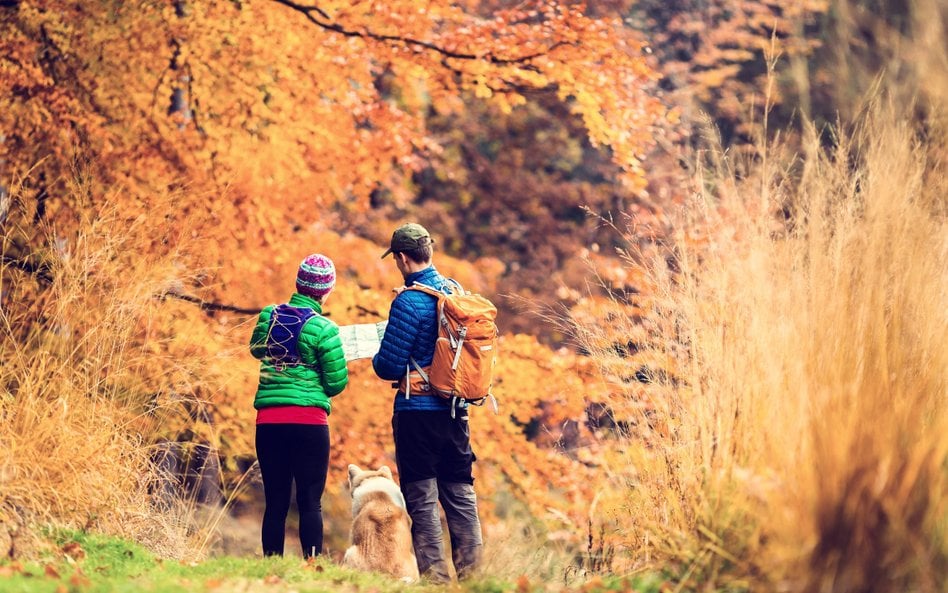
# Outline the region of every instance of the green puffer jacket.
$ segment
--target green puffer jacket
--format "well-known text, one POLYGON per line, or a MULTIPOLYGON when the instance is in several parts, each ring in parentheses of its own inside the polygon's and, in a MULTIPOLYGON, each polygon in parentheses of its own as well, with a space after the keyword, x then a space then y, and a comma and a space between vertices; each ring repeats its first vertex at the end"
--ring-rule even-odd
POLYGON ((266 307, 261 313, 251 336, 250 349, 253 356, 261 360, 260 379, 254 403, 256 409, 281 405, 315 406, 331 411, 330 398, 342 392, 348 382, 348 372, 337 325, 332 321, 321 315, 321 303, 307 296, 295 292, 288 302, 289 306, 313 309, 317 314, 303 325, 298 342, 299 355, 304 364, 289 367, 279 372, 266 358, 267 350, 267 338, 273 305, 266 307))

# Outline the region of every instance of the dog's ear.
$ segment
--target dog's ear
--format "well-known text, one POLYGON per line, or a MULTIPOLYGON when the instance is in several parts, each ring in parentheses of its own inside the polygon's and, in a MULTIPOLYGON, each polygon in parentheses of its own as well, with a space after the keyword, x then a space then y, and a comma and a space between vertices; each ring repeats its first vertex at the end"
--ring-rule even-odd
POLYGON ((382 475, 389 479, 393 479, 392 473, 390 469, 387 465, 382 465, 378 470, 382 475))
POLYGON ((349 481, 350 487, 355 477, 362 471, 358 466, 354 464, 348 464, 348 475, 349 481))

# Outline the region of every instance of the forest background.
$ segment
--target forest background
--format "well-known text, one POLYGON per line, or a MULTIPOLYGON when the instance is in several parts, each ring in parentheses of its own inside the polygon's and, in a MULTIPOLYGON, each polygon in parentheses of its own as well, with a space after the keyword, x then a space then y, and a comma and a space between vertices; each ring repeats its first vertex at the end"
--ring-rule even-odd
MULTIPOLYGON (((671 586, 850 591, 938 591, 948 571, 946 376, 945 98, 948 94, 948 8, 933 0, 752 0, 552 2, 294 2, 287 0, 72 2, 0 1, 0 224, 3 230, 0 348, 0 553, 16 559, 43 550, 42 527, 56 525, 120 535, 169 558, 196 559, 219 553, 254 553, 261 491, 253 456, 253 396, 258 368, 245 349, 256 310, 289 297, 299 260, 317 250, 334 258, 340 278, 326 310, 338 325, 384 319, 399 274, 379 256, 396 224, 415 219, 437 238, 439 269, 499 304, 502 335, 496 385, 500 414, 477 408, 471 421, 491 572, 565 582, 595 575, 659 571, 671 586)), ((328 554, 338 558, 347 538, 346 464, 393 465, 389 426, 391 389, 358 360, 331 416, 334 444, 325 503, 328 554)))

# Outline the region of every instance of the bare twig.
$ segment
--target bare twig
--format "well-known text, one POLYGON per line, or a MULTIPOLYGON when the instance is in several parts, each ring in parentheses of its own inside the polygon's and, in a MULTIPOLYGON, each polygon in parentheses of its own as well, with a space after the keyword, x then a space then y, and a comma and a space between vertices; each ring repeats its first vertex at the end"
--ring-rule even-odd
POLYGON ((240 314, 253 315, 260 314, 261 308, 249 308, 213 302, 209 302, 194 296, 182 294, 174 292, 168 292, 161 295, 160 298, 172 297, 177 299, 196 304, 203 310, 208 311, 226 311, 240 314))

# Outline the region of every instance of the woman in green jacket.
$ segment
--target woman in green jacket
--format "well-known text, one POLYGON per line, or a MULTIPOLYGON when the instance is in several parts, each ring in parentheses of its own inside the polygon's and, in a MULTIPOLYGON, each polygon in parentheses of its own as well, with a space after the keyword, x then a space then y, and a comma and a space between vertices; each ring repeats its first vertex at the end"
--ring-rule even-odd
POLYGON ((343 391, 348 382, 348 371, 336 324, 322 315, 322 305, 334 286, 336 277, 333 261, 320 254, 312 254, 301 263, 296 280, 296 292, 287 303, 267 307, 261 312, 251 337, 250 348, 252 355, 261 360, 259 383, 254 403, 257 412, 255 444, 264 486, 265 506, 262 528, 263 555, 283 555, 286 518, 289 510, 291 486, 295 480, 300 521, 299 535, 304 558, 322 553, 323 528, 321 510, 321 498, 327 478, 330 444, 328 417, 331 411, 331 398, 343 391))

